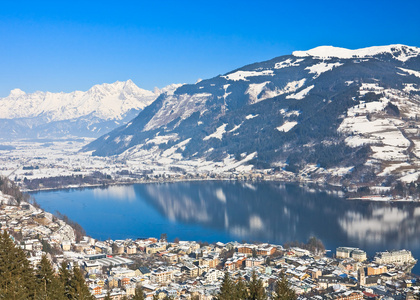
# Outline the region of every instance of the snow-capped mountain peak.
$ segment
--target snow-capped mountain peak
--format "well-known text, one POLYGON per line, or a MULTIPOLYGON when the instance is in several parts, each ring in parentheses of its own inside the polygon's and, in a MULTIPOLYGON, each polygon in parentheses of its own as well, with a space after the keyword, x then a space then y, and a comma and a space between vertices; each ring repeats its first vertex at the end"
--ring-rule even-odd
POLYGON ((396 59, 404 62, 411 58, 420 55, 420 48, 414 47, 398 44, 393 45, 381 46, 377 46, 358 49, 353 50, 349 49, 331 46, 321 46, 305 51, 294 51, 291 55, 298 57, 306 57, 311 56, 317 58, 323 59, 338 58, 344 59, 357 58, 363 58, 372 57, 381 54, 390 54, 396 59))
POLYGON ((160 89, 156 87, 155 86, 154 93, 158 95, 163 94, 172 95, 175 91, 175 90, 184 85, 185 84, 169 84, 171 85, 166 86, 161 89, 160 89))
POLYGON ((91 114, 105 120, 115 119, 121 119, 126 112, 132 109, 141 110, 152 102, 157 96, 154 92, 142 89, 138 87, 130 80, 126 81, 119 81, 109 84, 107 83, 96 85, 85 92, 78 91, 67 93, 36 92, 27 94, 19 89, 12 90, 9 96, 4 98, 0 98, 0 103, 2 107, 0 111, 0 118, 8 119, 37 117, 46 114, 54 121, 68 120, 91 114))
POLYGON ((12 90, 11 91, 8 97, 19 97, 25 95, 26 95, 26 93, 20 89, 18 88, 12 90))
MULTIPOLYGON (((161 91, 172 91, 180 85, 171 85, 160 90, 156 91, 151 91, 140 88, 131 80, 95 85, 86 91, 76 91, 68 93, 60 92, 61 93, 43 92, 39 91, 32 93, 26 93, 19 89, 12 90, 8 96, 0 99, 0 120, 9 124, 13 123, 13 127, 18 128, 14 131, 22 131, 26 134, 26 124, 30 129, 41 124, 55 122, 75 122, 83 119, 80 131, 88 129, 89 133, 103 131, 112 129, 116 126, 124 124, 127 120, 134 117, 142 110, 156 99, 161 93, 161 91), (106 122, 105 127, 98 126, 98 122, 106 122), (9 120, 15 120, 17 119, 21 120, 18 125, 9 120)), ((62 129, 60 132, 65 133, 62 129)))

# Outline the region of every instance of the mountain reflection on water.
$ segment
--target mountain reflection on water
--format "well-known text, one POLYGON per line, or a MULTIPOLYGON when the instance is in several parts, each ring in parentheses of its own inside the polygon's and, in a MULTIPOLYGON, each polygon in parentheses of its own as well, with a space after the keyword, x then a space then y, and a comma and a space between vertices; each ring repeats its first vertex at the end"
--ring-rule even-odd
POLYGON ((195 182, 191 183, 182 183, 150 184, 145 186, 145 199, 169 219, 176 222, 191 223, 226 231, 239 240, 256 241, 266 241, 277 243, 296 240, 305 241, 312 235, 318 237, 328 246, 342 245, 359 247, 369 251, 418 247, 420 238, 420 206, 413 203, 393 203, 350 201, 319 191, 310 191, 295 185, 271 183, 204 182, 195 182))
POLYGON ((349 201, 323 191, 303 188, 296 185, 271 182, 254 183, 209 181, 201 182, 142 184, 86 189, 75 189, 56 191, 45 191, 32 194, 41 206, 49 212, 59 211, 83 226, 88 234, 99 239, 111 238, 116 239, 158 236, 162 233, 167 233, 170 239, 199 240, 211 242, 222 241, 258 241, 282 244, 288 241, 307 241, 310 236, 315 236, 323 241, 327 248, 333 250, 338 246, 349 246, 360 247, 372 255, 379 251, 405 248, 411 250, 416 258, 420 258, 420 204, 412 203, 394 203, 349 201))

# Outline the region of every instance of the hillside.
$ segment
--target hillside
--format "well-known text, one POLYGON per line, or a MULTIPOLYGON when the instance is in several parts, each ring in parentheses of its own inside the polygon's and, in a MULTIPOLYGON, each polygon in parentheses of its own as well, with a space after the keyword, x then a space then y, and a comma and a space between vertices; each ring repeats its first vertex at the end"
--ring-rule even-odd
POLYGON ((297 51, 290 55, 278 57, 268 61, 248 65, 223 75, 180 87, 172 94, 163 94, 126 125, 118 128, 89 144, 84 150, 102 156, 116 155, 125 159, 146 159, 152 162, 175 164, 179 162, 188 162, 199 170, 210 162, 216 163, 225 172, 236 172, 262 169, 278 171, 292 176, 336 184, 369 184, 385 185, 397 178, 404 182, 416 181, 419 175, 417 171, 419 162, 418 115, 420 100, 420 48, 401 45, 391 45, 354 50, 325 46, 306 51, 297 51))

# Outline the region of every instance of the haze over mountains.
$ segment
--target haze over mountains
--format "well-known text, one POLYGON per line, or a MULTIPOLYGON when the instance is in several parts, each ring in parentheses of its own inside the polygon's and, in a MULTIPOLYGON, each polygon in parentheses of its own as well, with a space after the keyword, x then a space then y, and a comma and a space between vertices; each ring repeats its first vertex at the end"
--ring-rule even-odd
POLYGON ((0 138, 8 139, 25 138, 52 138, 75 137, 97 137, 127 122, 133 118, 143 109, 157 98, 161 93, 170 92, 180 86, 175 84, 153 92, 139 88, 129 79, 128 81, 97 85, 86 91, 76 91, 69 93, 36 92, 28 94, 19 89, 13 89, 8 97, 0 98, 0 138))
POLYGON ((127 125, 118 128, 88 145, 85 149, 101 156, 118 155, 127 159, 134 159, 147 156, 151 161, 164 161, 170 163, 181 161, 209 161, 218 162, 228 170, 234 171, 239 165, 264 169, 275 168, 299 176, 322 179, 330 182, 355 181, 360 182, 378 180, 378 184, 384 183, 391 174, 406 182, 417 180, 420 150, 418 114, 420 116, 420 48, 401 45, 391 45, 354 50, 325 46, 306 51, 299 51, 267 61, 248 65, 223 75, 180 87, 172 94, 162 94, 127 125))

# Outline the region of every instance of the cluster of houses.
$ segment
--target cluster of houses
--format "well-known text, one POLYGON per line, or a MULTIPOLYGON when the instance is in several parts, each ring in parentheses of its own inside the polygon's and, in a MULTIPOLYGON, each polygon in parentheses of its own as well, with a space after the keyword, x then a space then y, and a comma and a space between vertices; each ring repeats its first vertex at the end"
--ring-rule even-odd
POLYGON ((165 238, 160 239, 152 238, 99 241, 86 236, 77 241, 74 231, 69 225, 49 214, 27 203, 19 205, 2 202, 0 212, 0 223, 2 230, 8 230, 18 245, 28 252, 32 264, 36 266, 44 253, 48 254, 56 270, 62 261, 66 261, 69 267, 77 265, 84 270, 88 287, 96 299, 103 299, 108 295, 113 299, 120 299, 134 295, 136 288, 141 286, 146 298, 202 299, 211 300, 218 294, 225 272, 228 272, 233 280, 250 280, 254 271, 261 280, 268 296, 272 296, 276 282, 282 273, 286 275, 290 286, 301 299, 321 300, 326 299, 354 300, 359 299, 412 299, 420 294, 419 286, 411 270, 416 261, 408 250, 403 250, 377 253, 373 259, 368 259, 366 252, 358 248, 340 247, 332 255, 316 254, 304 249, 294 247, 286 249, 279 245, 265 244, 246 244, 237 242, 208 244, 191 241, 168 242, 165 238))

